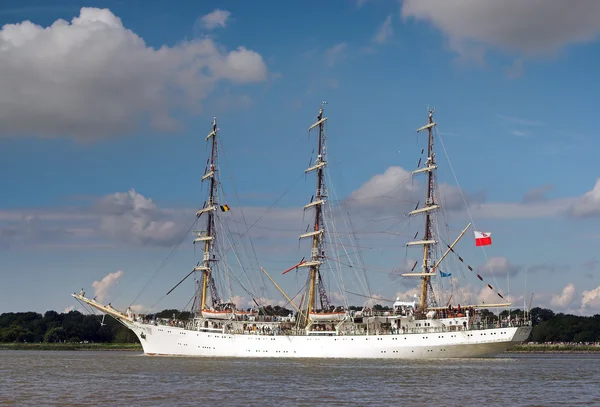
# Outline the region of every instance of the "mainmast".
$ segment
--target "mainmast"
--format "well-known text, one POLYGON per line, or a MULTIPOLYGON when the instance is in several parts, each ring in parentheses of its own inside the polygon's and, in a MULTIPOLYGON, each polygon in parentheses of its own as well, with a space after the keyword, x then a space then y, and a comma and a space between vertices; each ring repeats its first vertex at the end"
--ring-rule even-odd
POLYGON ((418 245, 423 245, 422 273, 410 273, 402 274, 406 276, 422 277, 421 286, 420 309, 424 311, 427 308, 429 291, 432 291, 431 284, 431 277, 436 274, 434 269, 435 261, 433 254, 433 247, 437 242, 435 238, 432 215, 432 211, 441 207, 435 201, 435 171, 437 167, 435 159, 433 129, 436 125, 433 119, 433 108, 429 112, 428 123, 417 130, 418 133, 427 129, 428 135, 427 160, 424 167, 413 171, 413 174, 427 172, 427 188, 425 206, 416 209, 410 212, 409 215, 421 214, 425 214, 425 229, 423 239, 407 243, 407 246, 418 245))
POLYGON ((217 260, 214 254, 215 230, 215 212, 218 206, 217 199, 217 194, 218 182, 217 178, 218 150, 217 137, 218 131, 216 117, 214 117, 212 125, 212 130, 205 139, 211 141, 211 150, 210 157, 208 161, 209 166, 205 169, 205 173, 202 178, 202 182, 209 180, 210 185, 208 201, 204 203, 204 208, 196 213, 199 218, 203 213, 207 213, 206 220, 206 227, 205 231, 197 231, 197 236, 194 240, 194 243, 204 242, 204 252, 202 264, 195 267, 194 270, 202 272, 202 277, 200 283, 199 292, 198 311, 206 310, 207 294, 209 286, 211 291, 211 299, 213 307, 218 306, 221 301, 218 295, 215 282, 212 273, 212 263, 217 260))
POLYGON ((309 204, 305 205, 304 209, 314 208, 314 217, 313 230, 301 235, 300 238, 312 238, 312 248, 310 260, 302 263, 298 266, 309 268, 308 287, 308 296, 307 315, 310 319, 310 313, 314 311, 316 307, 316 292, 318 288, 321 309, 329 308, 329 303, 322 280, 320 272, 320 266, 323 262, 325 256, 323 248, 324 244, 324 236, 323 207, 327 197, 327 191, 324 178, 324 168, 327 164, 326 159, 326 148, 325 144, 326 138, 324 128, 327 117, 323 117, 323 106, 321 106, 316 122, 308 128, 309 132, 318 127, 318 141, 317 158, 315 164, 305 170, 305 173, 316 171, 316 190, 315 195, 309 204))

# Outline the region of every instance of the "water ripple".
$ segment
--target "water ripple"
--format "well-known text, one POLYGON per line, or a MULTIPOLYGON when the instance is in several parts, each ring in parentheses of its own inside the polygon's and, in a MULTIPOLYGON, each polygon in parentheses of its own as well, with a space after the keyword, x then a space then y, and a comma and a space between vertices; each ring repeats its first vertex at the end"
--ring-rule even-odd
POLYGON ((0 351, 0 406, 141 406, 254 405, 283 407, 292 406, 363 406, 374 405, 431 406, 578 406, 600 404, 600 355, 516 355, 487 359, 431 360, 422 361, 334 360, 315 359, 311 360, 148 357, 129 352, 0 351))

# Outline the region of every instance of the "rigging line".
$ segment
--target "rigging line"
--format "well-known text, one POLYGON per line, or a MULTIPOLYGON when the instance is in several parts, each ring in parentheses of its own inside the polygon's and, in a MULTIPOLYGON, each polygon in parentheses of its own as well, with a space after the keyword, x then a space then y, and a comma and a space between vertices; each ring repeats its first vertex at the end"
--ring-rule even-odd
MULTIPOLYGON (((188 302, 184 307, 184 309, 188 309, 187 308, 194 299, 194 297, 197 295, 194 293, 188 302)), ((178 316, 180 315, 182 315, 181 314, 183 311, 176 315, 178 316)), ((190 312, 193 312, 193 309, 192 311, 190 307, 190 312)))
MULTIPOLYGON (((370 283, 368 278, 367 271, 362 254, 363 250, 355 250, 353 254, 354 254, 358 261, 358 265, 360 266, 360 271, 362 271, 362 281, 359 277, 359 272, 355 270, 355 274, 357 278, 362 284, 363 282, 367 293, 372 294, 370 283)), ((351 235, 353 240, 356 245, 356 249, 360 249, 360 243, 356 234, 356 230, 355 230, 348 208, 343 208, 346 209, 346 213, 350 227, 351 235)))
MULTIPOLYGON (((331 229, 335 229, 335 227, 333 219, 332 208, 329 206, 325 208, 328 213, 324 218, 324 223, 326 224, 326 233, 331 241, 333 241, 331 234, 331 229), (331 227, 327 227, 328 222, 331 227)), ((337 271, 337 277, 336 281, 339 291, 344 293, 345 289, 343 278, 343 275, 340 264, 338 263, 335 264, 339 267, 335 267, 335 271, 337 271)), ((344 301, 346 306, 348 305, 347 297, 343 296, 344 301)), ((344 246, 342 245, 344 251, 346 251, 344 246)), ((336 275, 335 274, 332 270, 332 274, 336 275)))
MULTIPOLYGON (((347 266, 354 269, 354 274, 356 277, 355 287, 357 282, 361 287, 358 289, 364 290, 370 294, 372 293, 366 267, 362 255, 361 256, 362 250, 357 250, 353 253, 356 257, 358 261, 357 262, 359 267, 355 267, 352 260, 350 258, 350 253, 347 252, 345 247, 343 246, 346 255, 351 264, 347 266), (358 274, 362 270, 362 276, 358 274)), ((346 227, 350 229, 350 238, 357 248, 359 244, 357 234, 347 207, 348 205, 348 200, 339 201, 339 206, 342 213, 342 218, 346 227), (344 214, 348 217, 349 226, 346 222, 346 218, 344 214)), ((337 195, 332 184, 334 195, 337 200, 337 195)), ((344 263, 339 262, 340 265, 344 263)), ((330 174, 327 175, 331 178, 330 174)))
MULTIPOLYGON (((176 317, 179 317, 193 300, 196 295, 195 292, 190 299, 183 308, 182 310, 178 310, 179 312, 175 314, 176 318, 174 319, 179 319, 176 317)), ((191 312, 194 310, 190 311, 191 312)))
POLYGON ((389 274, 393 274, 394 272, 387 268, 372 266, 365 266, 361 267, 360 264, 357 268, 357 266, 340 261, 338 257, 332 257, 328 256, 327 259, 340 264, 347 267, 362 270, 368 270, 371 272, 376 272, 389 274))
MULTIPOLYGON (((373 247, 361 246, 350 245, 350 244, 345 245, 341 242, 331 242, 330 245, 337 246, 346 247, 356 249, 368 250, 372 250, 374 249, 373 247)), ((338 239, 340 239, 339 236, 338 239)))
MULTIPOLYGON (((215 228, 220 228, 221 233, 218 234, 217 240, 221 242, 218 246, 216 251, 219 256, 219 258, 223 265, 223 272, 217 274, 220 279, 221 286, 228 289, 229 293, 228 297, 231 298, 233 295, 229 274, 232 266, 230 266, 227 256, 221 255, 221 248, 224 247, 225 240, 228 240, 228 234, 225 228, 225 222, 221 220, 219 215, 215 224, 215 228)), ((234 248, 233 252, 237 259, 237 253, 234 248)), ((240 265, 243 270, 243 266, 240 263, 240 265)), ((225 290, 223 288, 223 293, 225 290)))
POLYGON ((126 288, 132 285, 141 277, 146 273, 143 270, 140 274, 140 269, 144 262, 149 260, 146 258, 138 263, 136 266, 132 267, 133 273, 132 275, 135 274, 133 279, 129 282, 130 281, 120 281, 119 288, 115 295, 110 297, 112 298, 111 302, 115 302, 124 293, 126 288), (136 273, 137 270, 137 275, 136 273))
MULTIPOLYGON (((227 226, 228 232, 223 233, 223 235, 229 244, 228 248, 232 250, 234 254, 243 273, 248 281, 249 286, 253 291, 257 292, 257 290, 250 279, 247 268, 242 260, 240 256, 240 252, 237 248, 235 243, 231 240, 230 236, 239 236, 241 233, 237 227, 237 223, 232 223, 235 233, 232 233, 230 226, 230 222, 235 219, 228 219, 227 226)), ((251 256, 248 252, 247 248, 244 246, 242 247, 245 257, 248 258, 251 256)), ((257 263, 255 266, 251 266, 252 270, 253 269, 260 266, 257 263)), ((223 230, 225 230, 225 222, 222 226, 223 230)), ((246 261, 250 264, 253 262, 250 260, 246 261)), ((228 256, 223 255, 224 259, 228 256)), ((264 279, 263 284, 264 286, 264 279)))
POLYGON ((250 296, 253 301, 258 302, 262 302, 262 301, 259 297, 247 290, 243 284, 239 281, 235 275, 231 275, 231 278, 238 284, 239 284, 242 289, 250 296))
MULTIPOLYGON (((466 210, 472 224, 474 230, 478 230, 475 223, 468 205, 467 201, 461 188, 456 174, 451 162, 443 141, 443 139, 436 128, 435 132, 439 139, 443 149, 445 155, 459 191, 464 204, 465 204, 466 210)), ((486 263, 492 275, 495 284, 498 285, 493 269, 488 257, 487 252, 483 246, 481 247, 483 252, 486 259, 486 263)))
MULTIPOLYGON (((236 276, 228 271, 226 271, 226 272, 230 278, 234 280, 251 298, 253 300, 256 302, 260 298, 248 290, 236 276)), ((250 285, 253 290, 255 290, 256 289, 251 283, 250 285)), ((248 275, 246 272, 246 276, 248 279, 248 275)), ((244 267, 241 269, 245 271, 244 267)))
MULTIPOLYGON (((285 229, 275 228, 263 226, 255 226, 255 229, 260 229, 273 231, 280 232, 285 232, 294 233, 294 234, 299 231, 296 229, 285 229)), ((344 232, 332 231, 331 233, 336 235, 347 236, 349 232, 344 232)), ((358 232, 361 234, 366 234, 381 233, 383 232, 358 232)), ((232 222, 240 224, 245 224, 241 221, 237 220, 231 220, 232 222)))
POLYGON ((308 284, 308 280, 307 282, 294 296, 290 297, 290 301, 289 299, 286 304, 281 308, 283 308, 292 302, 299 294, 303 292, 308 284))
MULTIPOLYGON (((234 255, 243 272, 247 279, 251 289, 256 292, 258 292, 258 291, 255 286, 254 286, 246 269, 243 265, 241 260, 235 250, 233 250, 234 255)), ((231 248, 232 243, 231 240, 227 234, 224 234, 226 240, 227 240, 231 248)), ((232 273, 230 273, 229 269, 226 269, 226 273, 231 276, 232 273)))
MULTIPOLYGON (((440 218, 442 218, 444 214, 442 211, 433 214, 432 228, 434 232, 434 236, 439 240, 443 240, 442 234, 440 230, 440 218)), ((436 264, 438 259, 440 259, 441 255, 441 248, 436 244, 433 248, 432 256, 434 261, 433 264, 436 264)), ((441 278, 435 278, 439 276, 439 272, 429 281, 434 280, 438 293, 437 297, 440 298, 439 295, 442 288, 443 282, 441 278)), ((435 194, 437 202, 441 202, 438 198, 439 194, 439 188, 436 188, 435 194)), ((432 288, 434 291, 434 299, 436 296, 435 292, 437 290, 432 287, 432 288)))
MULTIPOLYGON (((341 238, 340 234, 337 233, 334 222, 333 215, 333 207, 328 205, 328 209, 331 217, 331 222, 333 231, 337 236, 340 245, 348 261, 352 264, 353 262, 348 251, 341 238)), ((337 264, 338 273, 340 280, 341 287, 337 287, 345 291, 345 286, 343 280, 343 276, 341 268, 341 264, 339 261, 337 264)), ((342 205, 336 208, 339 209, 341 213, 341 217, 343 221, 344 226, 348 229, 348 227, 352 232, 353 230, 351 222, 349 228, 344 214, 342 205)), ((327 173, 327 174, 333 195, 337 198, 337 193, 330 172, 327 173)), ((364 283, 359 277, 358 279, 358 273, 355 268, 354 272, 360 285, 364 283)), ((346 307, 348 305, 348 300, 347 296, 343 295, 346 307)), ((354 243, 358 244, 356 238, 354 243)), ((366 285, 368 292, 368 281, 366 285)), ((359 265, 365 266, 359 262, 359 265)), ((334 239, 331 239, 333 243, 334 239)), ((360 287, 363 289, 365 287, 360 287)))
MULTIPOLYGON (((231 182, 232 187, 238 203, 240 205, 239 208, 244 223, 247 227, 247 223, 241 203, 237 189, 233 180, 232 172, 230 172, 229 178, 231 182)), ((227 169, 229 169, 229 165, 223 144, 222 139, 221 141, 220 137, 218 141, 221 146, 221 154, 224 160, 225 165, 227 169)), ((251 247, 255 258, 257 267, 261 266, 254 246, 253 242, 251 238, 249 238, 251 247)), ((222 191, 223 195, 225 195, 224 189, 222 191)))
POLYGON ((90 315, 94 317, 94 319, 95 319, 100 322, 99 314, 96 313, 96 309, 92 307, 88 304, 76 298, 76 299, 80 304, 88 313, 90 315))
MULTIPOLYGON (((344 202, 360 201, 382 199, 380 198, 392 199, 396 202, 409 203, 414 204, 416 201, 416 199, 401 199, 397 197, 390 196, 386 194, 387 195, 381 195, 365 197, 360 198, 356 197, 351 198, 349 197, 342 200, 333 200, 332 202, 338 204, 344 202)), ((394 188, 395 191, 399 186, 403 186, 406 182, 394 188)))
POLYGON ((394 303, 396 301, 383 298, 371 296, 368 296, 357 293, 346 291, 347 293, 361 297, 377 300, 394 303))
MULTIPOLYGON (((273 209, 290 191, 294 185, 298 182, 305 176, 303 172, 292 184, 287 190, 283 192, 271 206, 267 208, 263 214, 252 224, 248 228, 245 232, 240 235, 234 243, 236 243, 240 240, 247 234, 249 233, 251 229, 267 215, 271 209, 273 209)), ((229 250, 227 248, 225 255, 229 250)))
POLYGON ((448 245, 448 249, 457 256, 460 261, 472 272, 476 275, 479 280, 485 284, 487 284, 487 287, 494 292, 501 298, 505 300, 505 298, 489 284, 486 283, 481 275, 474 270, 472 266, 465 262, 463 258, 457 253, 455 252, 453 248, 448 245))
MULTIPOLYGON (((127 281, 123 280, 119 283, 120 288, 115 295, 111 296, 112 302, 114 302, 124 293, 127 286, 131 286, 141 277, 145 274, 145 270, 140 273, 137 273, 131 281, 127 280, 127 281)), ((133 270, 136 270, 142 267, 143 263, 148 261, 148 258, 139 262, 136 266, 132 267, 133 270)), ((195 252, 195 245, 194 250, 195 252)))
MULTIPOLYGON (((178 317, 183 312, 194 298, 196 294, 197 293, 194 293, 191 298, 186 304, 182 310, 176 310, 180 312, 176 313, 176 317, 178 317)), ((159 303, 162 299, 161 299, 153 305, 148 309, 147 314, 151 314, 152 309, 159 303)))
MULTIPOLYGON (((458 267, 458 263, 456 257, 454 260, 456 267, 457 265, 456 269, 460 271, 462 277, 465 278, 465 274, 463 269, 462 271, 462 268, 458 267)), ((450 246, 450 243, 440 236, 439 238, 440 240, 445 246, 446 247, 450 246)), ((441 266, 436 267, 439 269, 440 267, 441 266)), ((441 254, 441 250, 440 248, 440 252, 441 254)))
MULTIPOLYGON (((382 267, 375 266, 371 266, 356 264, 346 263, 339 259, 342 259, 342 256, 328 255, 327 254, 326 259, 335 263, 338 264, 338 263, 344 266, 358 270, 369 270, 374 272, 391 273, 390 269, 382 267)), ((289 264, 289 261, 270 261, 270 263, 282 263, 289 264)), ((349 253, 354 255, 354 252, 349 253)), ((292 267, 293 270, 297 267, 292 267)))
MULTIPOLYGON (((103 322, 104 318, 107 314, 98 313, 100 312, 100 311, 92 307, 88 304, 76 298, 76 299, 85 310, 87 310, 88 314, 94 317, 94 319, 100 323, 101 327, 108 325, 103 322), (102 315, 103 319, 100 319, 100 315, 102 315)), ((113 317, 114 321, 115 320, 119 323, 124 326, 127 326, 124 322, 119 319, 113 317)))
MULTIPOLYGON (((142 289, 131 303, 129 306, 132 306, 149 285, 156 277, 159 272, 167 263, 173 255, 174 253, 197 223, 199 218, 197 216, 194 221, 182 236, 178 242, 165 259, 157 269, 151 278, 142 289)), ((155 305, 167 296, 165 294, 155 305)))
POLYGON ((400 235, 401 232, 410 227, 410 221, 405 223, 406 219, 405 217, 404 219, 400 219, 398 222, 392 223, 386 229, 379 233, 386 233, 400 235), (402 225, 403 223, 403 226, 398 230, 394 233, 395 232, 390 232, 390 229, 402 225))
MULTIPOLYGON (((397 219, 402 219, 406 218, 406 216, 392 215, 387 215, 389 216, 377 217, 372 217, 368 218, 371 222, 375 222, 386 221, 397 219)), ((411 201, 411 203, 414 203, 414 201, 411 201)))
MULTIPOLYGON (((446 220, 445 215, 446 215, 445 204, 446 200, 444 198, 444 204, 442 204, 436 216, 436 221, 434 225, 435 226, 437 235, 442 242, 447 245, 449 245, 442 236, 441 228, 443 228, 446 237, 450 235, 450 227, 446 220)), ((455 278, 448 279, 450 287, 449 287, 448 291, 454 294, 455 291, 460 293, 464 298, 464 293, 462 289, 458 284, 458 280, 455 278)), ((444 283, 446 280, 440 277, 436 279, 439 293, 437 297, 442 298, 441 296, 446 290, 444 283)), ((442 202, 442 196, 438 187, 435 192, 436 200, 438 202, 442 202)), ((454 269, 460 271, 460 275, 465 279, 465 276, 462 268, 457 267, 454 269)), ((439 245, 436 248, 438 252, 437 254, 439 258, 443 251, 439 245)), ((457 260, 455 257, 453 263, 457 266, 457 260)))

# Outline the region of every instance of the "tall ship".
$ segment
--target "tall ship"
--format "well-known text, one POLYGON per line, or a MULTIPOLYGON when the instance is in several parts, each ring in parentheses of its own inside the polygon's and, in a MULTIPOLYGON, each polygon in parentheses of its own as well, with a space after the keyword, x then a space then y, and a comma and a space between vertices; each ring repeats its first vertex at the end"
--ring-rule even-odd
MULTIPOLYGON (((216 117, 208 134, 209 156, 202 180, 208 183, 208 196, 204 205, 195 215, 205 228, 195 232, 194 243, 203 248, 202 259, 176 287, 193 274, 196 281, 190 319, 184 320, 136 314, 130 309, 121 311, 85 296, 83 291, 72 294, 78 301, 114 318, 135 333, 147 355, 219 357, 344 358, 370 358, 403 359, 490 357, 526 340, 533 328, 526 314, 492 321, 486 317, 489 308, 506 308, 512 305, 457 254, 456 246, 472 224, 467 225, 451 244, 442 244, 436 215, 440 213, 442 204, 436 180, 437 163, 433 145, 437 135, 433 112, 429 109, 428 122, 416 131, 427 134, 427 145, 421 152, 426 154, 410 177, 425 176, 424 201, 406 215, 423 223, 414 238, 405 244, 408 250, 417 250, 421 259, 402 273, 402 278, 416 281, 417 294, 410 298, 396 298, 390 307, 375 307, 370 292, 362 297, 370 299, 361 306, 332 305, 325 282, 324 269, 336 258, 326 252, 326 242, 332 239, 326 218, 326 209, 329 204, 326 171, 327 166, 326 131, 327 118, 322 104, 315 122, 309 128, 309 133, 316 133, 316 156, 304 173, 314 175, 316 182, 314 195, 303 210, 310 213, 311 225, 299 238, 309 242, 310 248, 302 260, 282 274, 295 270, 307 280, 299 295, 290 297, 262 267, 259 271, 278 289, 293 311, 282 315, 267 315, 257 299, 253 299, 258 308, 238 309, 231 297, 222 299, 216 279, 220 274, 229 276, 219 244, 218 218, 231 208, 219 201, 218 132, 216 117), (456 257, 478 280, 497 295, 499 303, 452 303, 453 294, 438 288, 451 277, 447 258, 456 257)), ((475 231, 477 246, 489 244, 490 234, 475 231)))

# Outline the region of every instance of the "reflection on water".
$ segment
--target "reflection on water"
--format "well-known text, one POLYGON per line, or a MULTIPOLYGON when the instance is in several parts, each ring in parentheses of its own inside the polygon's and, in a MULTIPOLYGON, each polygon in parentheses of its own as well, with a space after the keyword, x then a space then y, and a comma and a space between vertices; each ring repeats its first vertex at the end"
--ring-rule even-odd
POLYGON ((94 352, 0 351, 0 405, 33 406, 191 406, 204 405, 234 406, 239 405, 284 406, 370 406, 555 406, 600 405, 600 355, 510 355, 488 359, 436 360, 419 361, 337 360, 314 359, 310 360, 148 357, 132 352, 94 352))

